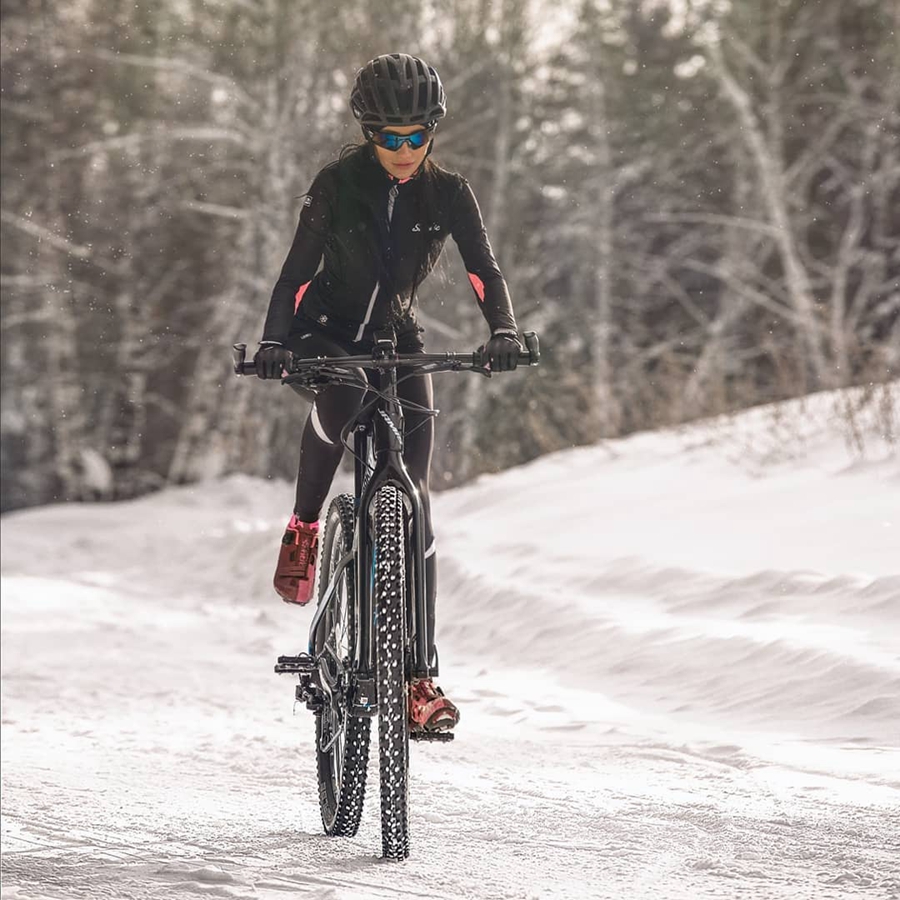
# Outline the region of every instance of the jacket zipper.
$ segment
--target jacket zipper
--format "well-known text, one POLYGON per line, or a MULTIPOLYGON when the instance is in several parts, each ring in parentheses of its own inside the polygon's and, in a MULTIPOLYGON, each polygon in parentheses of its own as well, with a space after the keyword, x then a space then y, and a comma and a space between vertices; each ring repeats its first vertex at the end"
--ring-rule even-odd
MULTIPOLYGON (((358 342, 362 339, 366 325, 369 323, 374 307, 375 301, 379 291, 380 285, 380 280, 378 280, 372 292, 363 322, 361 323, 353 342, 358 342)), ((388 195, 387 210, 388 232, 390 235, 390 229, 394 207, 399 190, 398 184, 393 184, 390 189, 388 195)))

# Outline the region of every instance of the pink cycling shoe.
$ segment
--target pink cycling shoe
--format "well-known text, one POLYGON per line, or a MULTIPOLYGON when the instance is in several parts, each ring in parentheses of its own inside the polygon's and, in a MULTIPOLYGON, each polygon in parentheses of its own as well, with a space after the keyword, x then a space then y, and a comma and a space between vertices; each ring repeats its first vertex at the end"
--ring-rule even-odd
POLYGON ((311 598, 314 587, 318 544, 319 522, 304 523, 294 513, 288 524, 281 545, 274 581, 275 590, 285 602, 301 605, 306 605, 311 598))
POLYGON ((411 730, 432 732, 452 730, 458 722, 460 717, 458 709, 429 678, 411 680, 409 688, 409 720, 411 730))

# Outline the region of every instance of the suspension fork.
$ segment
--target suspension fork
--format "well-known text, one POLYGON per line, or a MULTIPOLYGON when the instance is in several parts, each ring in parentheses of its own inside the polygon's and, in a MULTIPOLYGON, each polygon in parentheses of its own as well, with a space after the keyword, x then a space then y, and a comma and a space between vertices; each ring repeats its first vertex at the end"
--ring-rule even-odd
POLYGON ((357 657, 361 670, 369 674, 374 673, 375 663, 373 634, 372 577, 375 550, 369 531, 368 512, 378 489, 384 484, 393 482, 406 496, 410 505, 412 528, 407 550, 413 561, 413 598, 406 632, 415 638, 411 645, 410 672, 415 677, 429 677, 429 659, 425 573, 425 514, 420 492, 410 476, 403 459, 404 443, 404 424, 402 408, 396 398, 397 371, 392 369, 383 374, 382 388, 391 401, 375 408, 369 426, 358 428, 355 435, 357 494, 359 501, 357 524, 358 571, 359 641, 357 657), (366 458, 370 443, 375 447, 375 469, 368 474, 362 461, 366 458))
POLYGON ((425 514, 420 491, 409 474, 403 456, 405 446, 404 417, 402 407, 397 398, 397 369, 390 369, 384 376, 390 385, 391 409, 380 416, 382 422, 376 422, 376 428, 383 428, 382 441, 376 442, 376 446, 387 447, 386 455, 392 479, 407 497, 411 510, 412 532, 407 543, 407 556, 412 556, 414 579, 414 584, 409 586, 413 591, 413 602, 410 609, 411 619, 407 624, 407 634, 416 637, 411 644, 410 675, 420 678, 429 677, 429 658, 427 618, 427 602, 425 586, 425 514))

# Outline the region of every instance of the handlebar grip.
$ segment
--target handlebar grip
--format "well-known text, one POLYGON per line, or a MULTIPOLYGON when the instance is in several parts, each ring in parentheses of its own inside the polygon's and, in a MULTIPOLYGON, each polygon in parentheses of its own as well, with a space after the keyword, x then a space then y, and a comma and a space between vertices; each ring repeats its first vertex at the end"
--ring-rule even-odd
POLYGON ((537 333, 533 331, 523 332, 526 349, 520 356, 520 361, 532 365, 538 365, 540 360, 540 352, 539 341, 537 333))
POLYGON ((234 371, 236 375, 256 375, 256 366, 254 361, 246 362, 246 343, 235 343, 232 348, 233 364, 234 371))

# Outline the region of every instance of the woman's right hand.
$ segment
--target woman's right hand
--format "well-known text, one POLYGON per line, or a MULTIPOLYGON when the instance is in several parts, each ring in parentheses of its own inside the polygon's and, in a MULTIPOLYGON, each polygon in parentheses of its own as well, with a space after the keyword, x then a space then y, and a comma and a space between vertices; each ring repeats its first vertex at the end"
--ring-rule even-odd
POLYGON ((254 357, 254 362, 256 366, 256 374, 261 379, 270 379, 281 378, 289 368, 292 360, 292 354, 290 350, 279 343, 269 342, 262 342, 254 357))

